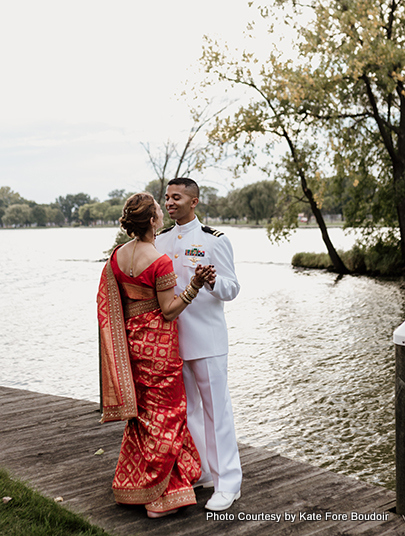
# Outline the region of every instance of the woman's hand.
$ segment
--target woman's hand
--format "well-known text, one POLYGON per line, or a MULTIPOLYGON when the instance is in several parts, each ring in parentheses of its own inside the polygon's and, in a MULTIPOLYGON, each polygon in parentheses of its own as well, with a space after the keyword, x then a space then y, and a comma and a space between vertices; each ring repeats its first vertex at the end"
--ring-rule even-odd
POLYGON ((203 266, 199 264, 196 266, 194 280, 197 286, 202 287, 206 281, 213 287, 216 277, 216 273, 215 269, 213 265, 207 265, 203 266))

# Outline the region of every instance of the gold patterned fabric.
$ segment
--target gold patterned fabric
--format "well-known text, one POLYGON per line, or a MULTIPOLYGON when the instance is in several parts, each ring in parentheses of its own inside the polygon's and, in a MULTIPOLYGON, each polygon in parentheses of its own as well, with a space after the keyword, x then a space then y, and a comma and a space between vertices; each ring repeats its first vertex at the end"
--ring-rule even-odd
MULTIPOLYGON (((109 263, 116 281, 119 294, 127 300, 128 290, 122 286, 122 280, 128 285, 145 285, 154 279, 154 299, 132 300, 121 308, 120 320, 124 329, 128 360, 125 355, 120 355, 128 365, 136 398, 136 414, 128 418, 113 482, 113 491, 117 503, 134 504, 144 504, 149 511, 162 512, 197 502, 191 485, 201 477, 200 458, 187 427, 186 398, 182 375, 182 361, 179 355, 177 321, 168 322, 164 319, 156 298, 158 279, 161 288, 168 284, 173 286, 173 270, 170 259, 166 258, 147 268, 146 273, 131 279, 120 271, 115 260, 109 263)), ((120 376, 111 374, 113 390, 121 393, 120 376)), ((106 301, 103 289, 98 299, 100 305, 106 301)), ((112 331, 123 333, 115 325, 112 329, 111 318, 108 324, 112 331)), ((101 307, 101 321, 105 320, 105 308, 101 307)), ((147 292, 140 292, 144 297, 149 296, 147 292)), ((126 396, 121 395, 121 403, 126 396)), ((113 342, 111 348, 116 351, 113 342)))
POLYGON ((137 415, 137 405, 135 388, 132 376, 124 318, 119 287, 109 259, 103 270, 101 277, 97 299, 98 309, 98 317, 100 333, 100 343, 103 411, 101 422, 129 419, 137 415))

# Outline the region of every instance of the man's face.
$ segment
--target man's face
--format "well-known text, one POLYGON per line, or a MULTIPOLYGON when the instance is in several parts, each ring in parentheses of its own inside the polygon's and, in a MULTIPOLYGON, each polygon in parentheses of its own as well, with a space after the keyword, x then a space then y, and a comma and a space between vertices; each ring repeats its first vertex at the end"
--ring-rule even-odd
POLYGON ((198 198, 191 196, 185 185, 182 184, 178 185, 169 185, 166 190, 165 201, 165 206, 171 218, 181 225, 189 222, 194 219, 194 210, 198 202, 198 198))

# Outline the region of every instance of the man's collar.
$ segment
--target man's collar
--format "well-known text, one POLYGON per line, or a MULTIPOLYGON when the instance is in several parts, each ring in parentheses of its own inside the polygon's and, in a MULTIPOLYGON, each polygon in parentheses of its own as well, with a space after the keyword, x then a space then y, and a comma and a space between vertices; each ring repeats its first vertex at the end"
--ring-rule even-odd
POLYGON ((183 233, 201 226, 201 224, 198 218, 195 215, 194 219, 187 223, 186 224, 180 225, 176 222, 176 226, 179 231, 183 232, 183 233))

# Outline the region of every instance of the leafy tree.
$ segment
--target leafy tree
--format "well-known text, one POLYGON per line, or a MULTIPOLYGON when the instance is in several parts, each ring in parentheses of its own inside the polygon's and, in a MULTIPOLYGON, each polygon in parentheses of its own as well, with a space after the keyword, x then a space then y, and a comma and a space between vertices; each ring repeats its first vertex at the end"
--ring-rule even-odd
MULTIPOLYGON (((366 232, 389 227, 393 233, 399 228, 402 257, 405 265, 405 22, 405 3, 401 0, 322 0, 298 4, 293 0, 276 0, 289 11, 302 12, 303 4, 311 12, 311 22, 297 26, 298 37, 297 46, 301 61, 290 71, 288 91, 296 100, 296 119, 316 125, 327 132, 332 157, 334 188, 344 198, 343 209, 348 225, 363 228, 366 232)), ((269 19, 270 11, 262 8, 262 15, 269 19)))
POLYGON ((56 202, 59 206, 61 211, 64 215, 69 224, 74 221, 79 219, 79 207, 97 201, 95 200, 92 201, 89 195, 84 193, 79 193, 74 195, 70 194, 63 196, 59 196, 56 200, 56 202))
POLYGON ((253 54, 245 51, 235 60, 226 49, 222 50, 218 44, 207 39, 202 58, 202 63, 209 75, 233 88, 236 86, 248 89, 250 93, 246 104, 242 104, 233 116, 217 119, 216 125, 210 134, 211 143, 217 150, 217 159, 223 158, 226 154, 227 148, 231 147, 239 157, 239 164, 235 167, 243 169, 255 164, 258 139, 264 136, 267 142, 263 150, 270 157, 275 139, 282 140, 288 151, 284 157, 284 183, 282 187, 281 203, 276 207, 280 217, 274 217, 269 227, 269 236, 278 239, 287 236, 290 230, 298 225, 299 204, 308 203, 321 231, 323 240, 336 270, 340 273, 347 273, 348 271, 331 241, 321 210, 325 179, 319 168, 319 162, 326 160, 325 151, 319 138, 319 133, 315 132, 311 123, 300 120, 297 109, 297 95, 290 92, 289 81, 292 70, 291 65, 282 63, 276 53, 271 53, 263 64, 259 68, 257 57, 253 54))
POLYGON ((164 180, 156 179, 149 182, 145 187, 145 191, 151 194, 160 205, 163 209, 165 200, 164 197, 164 193, 166 189, 168 181, 165 177, 164 180))
POLYGON ((65 218, 58 205, 54 204, 52 204, 46 207, 47 219, 48 222, 55 225, 62 226, 65 222, 65 218))
POLYGON ((91 215, 91 205, 89 204, 85 204, 81 206, 80 206, 78 210, 78 218, 83 225, 88 226, 89 226, 93 219, 91 215))
POLYGON ((261 181, 243 187, 238 193, 239 203, 241 207, 242 216, 246 216, 250 220, 254 220, 258 225, 260 220, 266 219, 269 222, 276 214, 277 195, 279 188, 277 183, 274 181, 261 181))
POLYGON ((106 211, 104 217, 105 215, 105 221, 108 222, 117 222, 120 217, 121 217, 122 213, 122 209, 123 205, 121 204, 112 204, 106 211))
POLYGON ((123 204, 125 200, 128 196, 125 191, 125 189, 116 189, 109 192, 108 196, 110 204, 113 205, 123 204))
POLYGON ((91 217, 93 221, 101 221, 103 222, 108 221, 107 215, 107 211, 109 210, 111 206, 109 202, 105 201, 106 202, 101 202, 89 204, 90 208, 91 217))
POLYGON ((108 221, 107 212, 111 207, 110 203, 107 201, 103 202, 88 203, 81 205, 78 209, 78 219, 86 226, 97 221, 104 222, 108 221))
POLYGON ((13 226, 18 227, 31 225, 32 221, 32 210, 27 203, 18 204, 13 204, 7 207, 4 214, 2 218, 3 224, 7 226, 13 226))
POLYGON ((10 187, 6 186, 2 186, 0 189, 0 224, 3 225, 2 218, 5 213, 6 208, 11 205, 18 204, 26 203, 25 199, 21 197, 19 193, 13 191, 10 187))
POLYGON ((45 206, 35 204, 33 208, 32 206, 31 213, 31 221, 39 226, 45 226, 48 222, 47 212, 45 206))
POLYGON ((200 187, 200 194, 198 206, 198 211, 202 214, 203 218, 207 221, 208 217, 218 217, 218 195, 217 197, 218 190, 213 187, 208 187, 204 185, 200 187))
POLYGON ((239 219, 241 219, 242 215, 239 199, 239 189, 234 189, 229 192, 226 197, 220 198, 217 205, 219 213, 220 218, 224 221, 228 221, 234 219, 236 224, 239 219))
POLYGON ((14 204, 23 203, 25 200, 21 197, 19 193, 13 191, 10 187, 6 186, 2 186, 1 188, 0 186, 0 206, 8 207, 10 205, 14 204))

